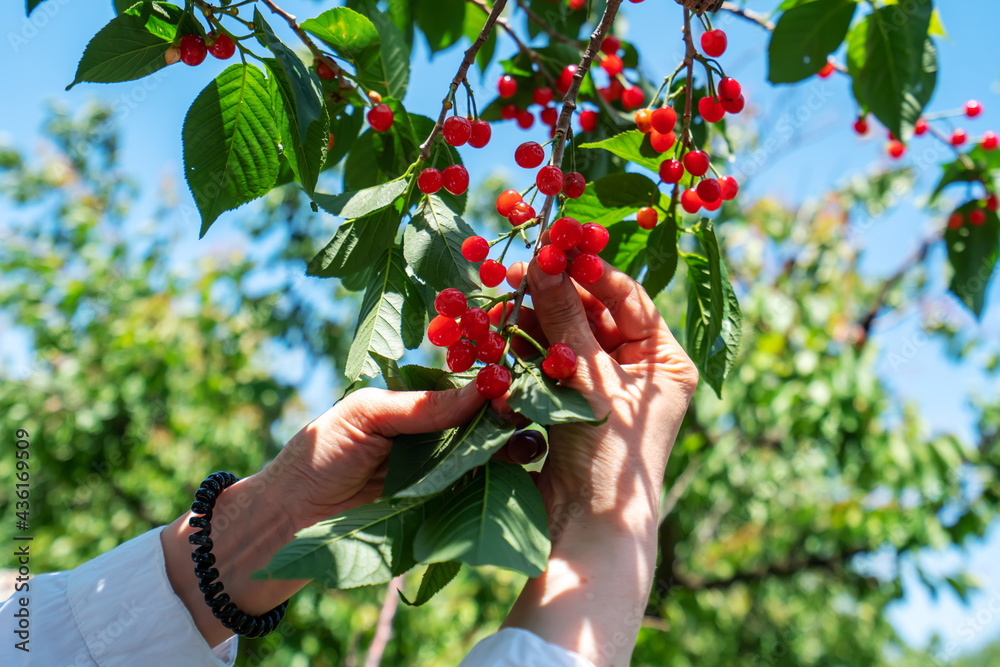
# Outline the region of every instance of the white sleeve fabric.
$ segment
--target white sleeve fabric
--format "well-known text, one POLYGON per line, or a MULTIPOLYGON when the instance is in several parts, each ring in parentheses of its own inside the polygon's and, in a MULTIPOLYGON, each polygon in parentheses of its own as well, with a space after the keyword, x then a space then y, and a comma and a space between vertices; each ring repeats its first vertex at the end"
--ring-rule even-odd
POLYGON ((557 645, 547 642, 530 631, 518 628, 506 628, 478 642, 458 667, 594 667, 593 663, 579 655, 557 645))
POLYGON ((235 636, 212 649, 202 637, 187 609, 174 592, 168 579, 160 539, 160 526, 70 571, 41 575, 30 579, 28 591, 16 592, 0 606, 0 630, 7 639, 0 644, 0 663, 6 667, 33 665, 48 667, 132 667, 137 664, 173 664, 194 667, 231 667, 235 662, 238 644, 235 636), (28 653, 17 648, 11 639, 20 619, 14 616, 22 607, 20 598, 28 598, 30 640, 28 653))

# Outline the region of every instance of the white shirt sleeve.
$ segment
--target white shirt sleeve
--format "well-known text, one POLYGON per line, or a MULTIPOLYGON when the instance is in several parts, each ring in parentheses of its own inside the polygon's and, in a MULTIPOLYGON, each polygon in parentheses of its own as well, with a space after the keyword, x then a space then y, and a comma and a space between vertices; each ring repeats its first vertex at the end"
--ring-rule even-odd
POLYGON ((233 637, 212 649, 202 637, 187 609, 174 592, 167 577, 160 539, 161 526, 69 571, 37 576, 28 581, 29 591, 16 592, 0 606, 0 629, 6 640, 0 643, 0 663, 6 667, 41 665, 48 667, 131 667, 137 664, 164 664, 163 657, 169 655, 169 663, 194 667, 232 667, 237 651, 237 637, 233 637), (22 609, 21 598, 27 599, 30 638, 27 652, 16 648, 17 639, 12 639, 21 619, 15 616, 22 609))
POLYGON ((506 628, 478 642, 458 667, 594 667, 590 661, 575 653, 544 640, 530 631, 517 628, 506 628))

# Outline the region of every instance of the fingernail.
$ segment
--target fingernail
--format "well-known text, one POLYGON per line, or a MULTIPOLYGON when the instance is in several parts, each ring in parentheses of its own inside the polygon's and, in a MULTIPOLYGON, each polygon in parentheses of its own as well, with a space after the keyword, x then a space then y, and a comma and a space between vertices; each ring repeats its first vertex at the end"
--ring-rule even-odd
POLYGON ((565 273, 561 272, 555 275, 550 275, 543 271, 534 264, 532 264, 531 271, 532 278, 531 282, 536 289, 541 290, 547 290, 555 288, 562 284, 564 279, 565 273))

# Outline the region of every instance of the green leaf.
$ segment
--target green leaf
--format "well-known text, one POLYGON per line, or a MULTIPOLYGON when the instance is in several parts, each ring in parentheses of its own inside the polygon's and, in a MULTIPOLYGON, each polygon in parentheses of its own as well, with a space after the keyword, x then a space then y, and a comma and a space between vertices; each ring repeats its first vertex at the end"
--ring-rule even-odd
POLYGON ((648 243, 650 232, 639 228, 637 222, 633 220, 625 220, 608 225, 609 243, 601 255, 612 265, 636 279, 645 265, 648 243))
POLYGON ((354 145, 364 124, 364 107, 358 106, 349 115, 344 109, 340 115, 331 118, 330 131, 334 138, 333 146, 329 149, 324 166, 324 170, 337 165, 354 145))
POLYGON ((379 58, 370 66, 358 72, 358 82, 367 88, 371 88, 384 95, 390 96, 401 101, 405 95, 409 80, 410 66, 409 49, 403 35, 389 17, 374 10, 369 16, 380 37, 379 58))
POLYGON ((407 181, 402 179, 397 179, 363 190, 343 193, 336 195, 317 193, 315 197, 316 203, 322 208, 333 215, 344 218, 356 218, 372 214, 389 206, 406 190, 407 181))
POLYGON ((931 0, 914 0, 904 5, 889 5, 873 11, 853 28, 848 37, 848 69, 853 79, 853 92, 860 105, 869 110, 891 131, 906 142, 912 135, 912 129, 932 95, 936 83, 937 61, 933 42, 928 36, 933 6, 931 0))
POLYGON ((425 196, 423 204, 405 229, 403 243, 403 252, 407 262, 415 274, 438 292, 452 286, 464 291, 476 289, 478 285, 476 267, 461 254, 461 245, 466 238, 475 234, 474 230, 459 216, 449 209, 441 199, 434 195, 425 196))
POLYGON ((720 262, 723 289, 725 293, 723 317, 720 335, 715 344, 706 363, 702 376, 721 399, 723 382, 735 366, 736 359, 739 353, 742 339, 742 312, 734 290, 728 278, 724 262, 720 262))
POLYGON ((185 175, 202 218, 200 236, 204 235, 221 213, 235 208, 267 193, 276 181, 280 164, 278 149, 280 137, 273 113, 264 73, 253 65, 233 64, 226 69, 198 95, 185 116, 183 132, 185 175))
POLYGON ((657 173, 660 164, 665 158, 653 149, 648 136, 636 130, 630 130, 601 141, 581 144, 581 148, 594 149, 601 148, 638 165, 657 173))
POLYGON ((424 518, 427 498, 401 501, 382 500, 352 509, 297 533, 295 539, 277 552, 265 568, 253 574, 253 579, 314 579, 328 587, 344 589, 385 583, 404 571, 412 562, 411 537, 424 518))
POLYGON ((491 460, 464 487, 435 504, 417 533, 414 542, 414 556, 421 562, 460 561, 472 566, 491 565, 521 572, 531 577, 540 575, 546 569, 551 546, 548 537, 547 517, 541 496, 527 472, 519 466, 491 460))
POLYGON ((768 52, 769 63, 768 80, 774 84, 798 82, 819 72, 827 62, 827 57, 836 50, 844 40, 857 7, 853 0, 816 0, 790 9, 784 12, 776 24, 769 43, 768 52))
MULTIPOLYGON (((605 226, 609 226, 636 212, 643 207, 650 206, 659 200, 660 196, 656 183, 644 175, 632 173, 605 176, 587 184, 584 192, 579 198, 566 200, 565 214, 582 222, 596 222, 605 226)), ((585 143, 584 147, 592 145, 585 143)))
POLYGON ((669 285, 676 271, 678 260, 678 248, 677 221, 675 216, 668 215, 650 232, 646 253, 647 272, 643 280, 643 286, 651 298, 655 296, 669 285))
POLYGON ((323 41, 336 52, 360 69, 372 66, 379 55, 380 37, 373 23, 367 18, 354 10, 343 7, 338 7, 326 11, 316 17, 302 22, 301 27, 323 41))
POLYGON ((700 370, 705 368, 717 338, 721 332, 725 297, 722 285, 721 258, 710 219, 702 219, 694 228, 708 257, 693 254, 685 255, 690 283, 687 314, 686 331, 687 352, 700 370))
POLYGON ((29 16, 33 11, 43 0, 26 0, 26 15, 29 16))
POLYGON ((932 204, 936 202, 942 193, 949 185, 960 182, 968 182, 985 181, 986 177, 987 166, 974 162, 974 167, 970 170, 962 160, 956 160, 942 166, 943 172, 942 176, 931 195, 930 202, 932 204))
POLYGON ((351 275, 370 269, 393 243, 401 218, 399 211, 394 207, 388 207, 373 214, 342 223, 326 246, 309 262, 306 273, 311 276, 347 278, 351 275))
POLYGON ((422 341, 427 320, 425 302, 417 286, 407 274, 402 254, 398 248, 391 248, 384 253, 363 298, 354 339, 349 350, 345 374, 349 381, 354 381, 363 374, 373 376, 378 375, 378 367, 369 354, 370 350, 388 358, 399 359, 405 350, 417 347, 422 341))
POLYGON ((329 133, 329 115, 323 106, 320 117, 309 124, 304 142, 300 134, 300 123, 296 99, 284 71, 274 59, 266 58, 264 62, 268 70, 268 89, 271 97, 272 111, 280 134, 283 147, 283 154, 296 179, 310 197, 314 197, 316 184, 319 174, 326 159, 329 133))
MULTIPOLYGON (((465 24, 466 4, 465 0, 415 0, 414 18, 427 39, 432 55, 456 43, 463 35, 463 29, 465 24)), ((485 14, 480 24, 485 23, 485 14)))
POLYGON ((383 493, 395 497, 414 497, 435 494, 445 489, 470 470, 487 462, 494 453, 500 449, 515 430, 513 425, 500 418, 486 405, 471 422, 462 426, 435 433, 398 436, 390 453, 383 493))
POLYGON ((945 240, 948 250, 948 259, 953 271, 949 285, 949 290, 962 301, 977 318, 981 316, 985 302, 985 292, 998 258, 998 245, 1000 245, 1000 220, 995 212, 984 209, 978 201, 970 201, 955 211, 963 215, 964 221, 960 228, 945 230, 945 240), (986 219, 983 225, 972 225, 969 219, 969 213, 977 209, 986 212, 986 219))
POLYGON ((169 3, 144 2, 115 17, 90 40, 78 65, 74 80, 66 87, 67 91, 79 82, 111 83, 127 81, 142 78, 166 66, 166 53, 177 33, 177 27, 184 13, 177 7, 169 3))
POLYGON ((416 597, 413 602, 409 601, 400 590, 399 594, 401 599, 407 606, 422 606, 454 579, 461 567, 461 563, 450 562, 433 563, 429 565, 422 578, 416 597))
MULTIPOLYGON (((254 13, 254 20, 259 33, 263 35, 266 45, 275 55, 286 85, 291 91, 295 106, 287 112, 297 122, 299 133, 299 141, 303 144, 307 143, 310 124, 320 120, 324 110, 324 97, 321 83, 316 73, 309 67, 288 47, 277 38, 256 7, 254 13)), ((272 71, 279 68, 272 67, 272 71)))
POLYGON ((507 401, 510 407, 534 423, 544 425, 567 423, 588 422, 593 423, 597 421, 592 408, 584 396, 578 391, 569 387, 562 386, 542 373, 539 365, 529 362, 512 385, 507 401))

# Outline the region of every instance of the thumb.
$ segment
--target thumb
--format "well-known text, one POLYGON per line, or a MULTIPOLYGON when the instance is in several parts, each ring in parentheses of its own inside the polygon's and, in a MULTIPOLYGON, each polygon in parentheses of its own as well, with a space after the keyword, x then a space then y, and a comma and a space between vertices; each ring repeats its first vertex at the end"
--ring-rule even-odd
POLYGON ((601 350, 590 326, 582 300, 571 279, 564 273, 553 275, 546 274, 538 266, 536 261, 531 261, 528 270, 528 278, 532 296, 532 304, 539 323, 544 334, 551 342, 560 342, 570 345, 578 355, 588 355, 601 350))
POLYGON ((370 388, 363 389, 352 394, 347 398, 349 413, 366 432, 376 433, 389 438, 402 434, 428 433, 454 427, 469 421, 484 402, 477 390, 473 381, 463 387, 442 391, 393 391, 370 388))

